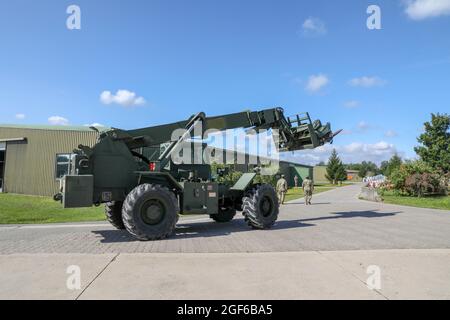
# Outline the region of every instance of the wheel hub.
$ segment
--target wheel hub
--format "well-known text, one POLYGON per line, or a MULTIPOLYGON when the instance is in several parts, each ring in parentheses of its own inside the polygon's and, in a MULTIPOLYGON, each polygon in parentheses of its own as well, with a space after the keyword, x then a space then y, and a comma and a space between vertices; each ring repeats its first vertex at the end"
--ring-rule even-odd
POLYGON ((142 207, 141 214, 143 220, 146 224, 153 225, 159 224, 163 219, 165 215, 165 207, 160 201, 156 200, 150 200, 142 207))
POLYGON ((264 197, 261 202, 260 208, 263 216, 266 217, 270 216, 270 215, 272 212, 273 205, 271 199, 268 197, 264 197))

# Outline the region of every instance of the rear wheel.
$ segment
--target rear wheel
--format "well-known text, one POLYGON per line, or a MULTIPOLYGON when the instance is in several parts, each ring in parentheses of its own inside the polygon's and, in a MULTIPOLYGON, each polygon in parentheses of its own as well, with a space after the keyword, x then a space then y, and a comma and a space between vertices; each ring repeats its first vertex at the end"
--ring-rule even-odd
POLYGON ((105 214, 108 221, 116 228, 120 230, 126 229, 125 228, 122 218, 122 208, 123 202, 119 201, 114 201, 116 202, 109 202, 105 204, 105 214))
POLYGON ((178 219, 179 206, 175 194, 168 189, 159 185, 144 184, 137 187, 129 193, 124 203, 122 211, 122 218, 126 229, 134 236, 138 239, 143 241, 164 239, 173 233, 178 219))
POLYGON ((219 223, 224 223, 228 222, 232 220, 236 214, 236 210, 235 209, 230 207, 225 207, 227 208, 221 208, 219 209, 219 213, 214 215, 210 215, 210 218, 219 223))
POLYGON ((243 198, 243 214, 248 225, 256 229, 268 229, 272 227, 278 218, 279 210, 279 202, 274 188, 270 185, 265 184, 258 186, 247 194, 247 196, 243 198))

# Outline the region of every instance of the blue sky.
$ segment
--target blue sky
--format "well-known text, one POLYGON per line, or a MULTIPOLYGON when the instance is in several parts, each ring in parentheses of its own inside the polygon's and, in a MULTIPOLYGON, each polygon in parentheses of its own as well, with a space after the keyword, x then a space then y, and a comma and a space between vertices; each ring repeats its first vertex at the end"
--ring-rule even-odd
MULTIPOLYGON (((268 1, 264 0, 104 1, 96 0, 10 1, 0 0, 0 123, 38 124, 53 123, 80 125, 95 123, 127 129, 178 121, 200 111, 213 115, 278 106, 284 107, 288 115, 308 110, 312 117, 331 122, 334 129, 344 129, 345 133, 337 138, 334 144, 346 162, 366 159, 379 162, 398 152, 406 157, 413 157, 416 138, 432 112, 450 112, 450 0, 424 0, 268 1), (368 30, 366 9, 372 3, 381 8, 382 30, 368 30), (67 7, 76 3, 81 9, 81 30, 66 29, 67 7)), ((300 152, 290 156, 309 164, 328 158, 330 146, 311 152, 300 152)))

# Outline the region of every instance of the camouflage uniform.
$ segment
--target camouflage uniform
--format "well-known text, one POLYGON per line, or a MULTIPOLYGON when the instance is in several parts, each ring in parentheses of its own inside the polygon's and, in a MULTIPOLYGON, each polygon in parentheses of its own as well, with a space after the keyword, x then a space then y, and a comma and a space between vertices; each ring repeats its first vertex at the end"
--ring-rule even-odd
POLYGON ((283 175, 279 180, 278 180, 276 188, 280 204, 284 204, 285 196, 288 189, 288 185, 286 180, 283 175))
POLYGON ((314 185, 312 181, 308 178, 307 178, 303 181, 302 185, 303 191, 304 189, 305 199, 305 204, 307 205, 311 205, 312 196, 314 189, 314 185))

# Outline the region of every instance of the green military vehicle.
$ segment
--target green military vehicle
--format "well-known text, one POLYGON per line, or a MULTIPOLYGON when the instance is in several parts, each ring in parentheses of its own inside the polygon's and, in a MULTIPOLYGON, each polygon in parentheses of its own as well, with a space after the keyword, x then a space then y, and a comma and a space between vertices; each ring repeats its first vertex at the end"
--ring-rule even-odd
POLYGON ((279 137, 278 147, 281 152, 315 148, 331 142, 337 133, 333 134, 329 123, 323 125, 319 120, 312 122, 308 114, 297 115, 293 118, 285 117, 283 108, 274 108, 254 112, 249 111, 215 117, 207 117, 202 113, 192 116, 188 120, 170 124, 133 130, 113 129, 99 133, 98 143, 92 148, 81 145, 74 152, 70 174, 63 178, 60 192, 54 196, 55 200, 62 201, 65 208, 88 207, 104 203, 107 218, 112 225, 119 229, 125 229, 139 240, 156 240, 165 238, 172 234, 180 214, 206 214, 218 222, 227 222, 232 220, 238 211, 242 211, 244 217, 249 226, 256 229, 267 229, 273 226, 278 217, 279 205, 275 190, 271 185, 253 183, 258 172, 244 174, 233 186, 217 183, 213 177, 210 164, 178 164, 172 161, 172 156, 186 140, 195 136, 196 128, 201 127, 201 137, 208 130, 214 129, 220 131, 237 128, 256 129, 276 129, 279 137), (166 149, 157 158, 146 156, 144 150, 158 147, 162 144, 167 144, 166 149), (178 129, 185 129, 181 136, 173 139, 173 132, 178 129))

